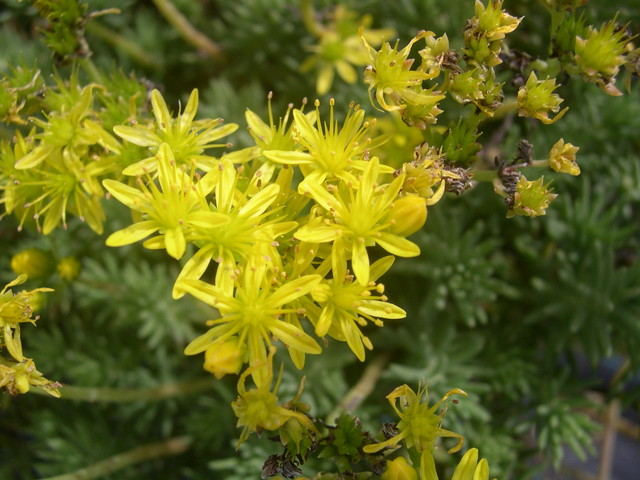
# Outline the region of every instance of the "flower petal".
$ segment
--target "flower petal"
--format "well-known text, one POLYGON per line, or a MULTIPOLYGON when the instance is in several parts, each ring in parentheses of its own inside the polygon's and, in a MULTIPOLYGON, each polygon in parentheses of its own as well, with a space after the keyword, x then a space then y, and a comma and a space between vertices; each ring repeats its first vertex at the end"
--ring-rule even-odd
POLYGON ((301 329, 295 326, 280 320, 275 320, 269 327, 270 332, 284 343, 290 347, 301 351, 305 353, 314 354, 319 354, 322 350, 319 344, 310 336, 301 329))
POLYGON ((285 305, 300 297, 305 295, 311 291, 322 279, 321 275, 311 274, 295 279, 281 286, 270 295, 268 300, 269 304, 275 308, 285 305))
POLYGON ((376 243, 390 253, 397 256, 404 257, 412 257, 420 255, 420 250, 418 246, 412 242, 404 238, 385 232, 380 232, 380 236, 375 238, 376 243))
POLYGON ((106 239, 106 245, 109 246, 114 247, 126 245, 136 242, 145 238, 158 230, 158 226, 156 222, 149 220, 136 223, 113 233, 106 239))
POLYGON ((148 201, 141 191, 123 183, 110 179, 105 179, 102 183, 109 193, 126 206, 133 210, 139 211, 142 205, 146 204, 148 201))
POLYGON ((355 239, 352 244, 352 265, 353 271, 359 283, 364 286, 368 284, 370 275, 369 257, 364 243, 359 241, 359 239, 355 239))
POLYGON ((133 127, 120 125, 113 127, 114 133, 123 139, 138 146, 147 147, 156 146, 162 143, 162 139, 152 131, 146 127, 138 126, 133 127))
POLYGON ((165 247, 169 255, 176 259, 180 259, 184 255, 186 247, 186 242, 182 228, 183 227, 178 226, 166 230, 164 236, 165 234, 165 247))

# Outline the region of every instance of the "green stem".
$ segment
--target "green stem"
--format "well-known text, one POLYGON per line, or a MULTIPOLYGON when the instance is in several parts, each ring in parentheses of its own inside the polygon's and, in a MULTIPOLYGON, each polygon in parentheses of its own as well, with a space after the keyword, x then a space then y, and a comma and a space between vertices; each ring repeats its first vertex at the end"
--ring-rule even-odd
POLYGON ((89 466, 71 473, 50 477, 44 480, 88 480, 101 477, 112 473, 132 465, 159 457, 175 455, 181 454, 187 450, 192 442, 191 437, 187 436, 173 437, 165 441, 141 446, 124 453, 118 454, 89 466))
POLYGON ((215 43, 189 23, 186 17, 172 4, 170 0, 152 0, 159 11, 165 18, 181 35, 185 40, 199 49, 215 60, 219 61, 223 59, 223 52, 219 45, 215 43))
POLYGON ((101 85, 105 83, 102 74, 90 58, 85 58, 80 60, 82 66, 93 81, 101 85))
MULTIPOLYGON (((158 387, 137 389, 127 389, 92 387, 64 386, 60 387, 61 399, 86 401, 89 402, 122 402, 145 401, 157 401, 176 396, 197 393, 209 390, 214 388, 215 383, 212 379, 206 378, 184 383, 170 383, 162 385, 158 387)), ((35 388, 30 391, 37 394, 50 395, 41 388, 35 388)))
POLYGON ((509 97, 504 100, 496 109, 492 118, 493 120, 500 119, 504 117, 509 114, 517 112, 518 107, 518 103, 517 99, 513 97, 509 97))
POLYGON ((498 175, 496 170, 473 170, 473 176, 472 180, 482 182, 490 182, 494 180, 498 175))
POLYGON ((135 61, 144 67, 150 69, 159 69, 161 62, 137 44, 122 35, 107 27, 94 21, 87 24, 86 31, 90 34, 95 36, 112 45, 123 52, 135 61))
POLYGON ((347 411, 353 412, 368 396, 373 390, 379 378, 386 366, 390 358, 390 353, 385 353, 372 361, 366 368, 362 376, 354 386, 343 398, 340 403, 327 417, 327 423, 333 423, 340 414, 347 411))

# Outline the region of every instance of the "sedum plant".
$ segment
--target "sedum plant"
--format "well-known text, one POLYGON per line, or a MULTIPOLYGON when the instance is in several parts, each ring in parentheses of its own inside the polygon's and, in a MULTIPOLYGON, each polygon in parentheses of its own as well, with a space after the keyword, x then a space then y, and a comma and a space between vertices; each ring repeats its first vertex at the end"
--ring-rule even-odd
MULTIPOLYGON (((636 371, 638 362, 636 229, 610 215, 611 236, 581 207, 553 214, 557 196, 584 203, 576 176, 590 167, 577 164, 578 147, 550 128, 569 120, 575 105, 569 98, 590 82, 610 97, 624 94, 614 85, 622 74, 630 96, 637 99, 638 52, 629 26, 610 18, 599 29, 589 24, 581 2, 526 2, 513 15, 500 0, 467 2, 468 19, 442 35, 422 28, 411 38, 389 39, 398 26, 371 15, 378 5, 326 4, 248 1, 232 6, 154 0, 152 7, 129 2, 115 9, 103 1, 33 2, 11 5, 12 29, 35 24, 52 56, 48 62, 12 65, 0 77, 0 188, 6 267, 19 276, 3 289, 1 385, 8 395, 6 404, 26 426, 27 440, 13 422, 1 440, 20 454, 7 463, 6 474, 84 478, 146 474, 195 479, 223 470, 225 478, 272 477, 489 480, 489 464, 503 479, 530 473, 532 452, 558 468, 565 443, 581 455, 590 447, 593 424, 586 416, 576 366, 557 357, 583 351, 593 364, 615 352, 626 360, 615 381, 636 371), (206 62, 214 61, 232 85, 240 77, 225 53, 237 48, 202 33, 239 29, 267 7, 266 26, 286 11, 295 13, 275 39, 299 32, 300 44, 283 41, 277 62, 245 69, 267 94, 267 104, 243 105, 247 134, 232 144, 239 123, 199 117, 199 110, 216 111, 217 105, 199 97, 203 80, 177 86, 171 76, 190 61, 209 78, 206 62), (125 21, 130 29, 171 24, 185 51, 159 65, 140 50, 142 40, 113 34, 125 21), (52 289, 40 286, 14 294, 8 289, 28 280, 56 287, 45 332, 31 336, 42 373, 22 353, 20 323, 35 321, 28 301, 52 289), (527 23, 528 9, 549 14, 548 45, 528 53, 510 45, 527 23), (63 427, 54 419, 64 401, 84 401, 71 426, 63 427), (580 299, 611 318, 615 326, 581 329, 589 320, 580 299), (299 88, 322 96, 336 87, 336 97, 276 105, 299 88), (17 396, 32 390, 62 397, 32 409, 17 396), (104 62, 117 53, 148 77, 116 71, 104 62), (109 422, 96 422, 92 401, 115 403, 109 422), (293 88, 282 87, 293 66, 305 80, 293 88), (98 449, 83 451, 82 438, 107 438, 98 449), (581 232, 600 231, 597 244, 579 241, 581 232), (443 454, 441 443, 450 454, 472 445, 458 461, 443 454), (569 300, 558 294, 558 288, 580 287, 569 300), (613 260, 623 248, 632 252, 625 264, 613 260), (385 394, 397 419, 377 403, 385 394), (568 319, 560 329, 544 318, 568 319), (540 377, 555 369, 560 372, 547 383, 540 377), (126 431, 123 445, 110 441, 126 431), (430 404, 428 390, 441 399, 430 404)), ((628 209, 637 207, 637 171, 626 172, 628 209)), ((241 84, 230 99, 211 93, 217 101, 241 105, 241 84)), ((217 79, 208 86, 212 93, 224 83, 217 79)))

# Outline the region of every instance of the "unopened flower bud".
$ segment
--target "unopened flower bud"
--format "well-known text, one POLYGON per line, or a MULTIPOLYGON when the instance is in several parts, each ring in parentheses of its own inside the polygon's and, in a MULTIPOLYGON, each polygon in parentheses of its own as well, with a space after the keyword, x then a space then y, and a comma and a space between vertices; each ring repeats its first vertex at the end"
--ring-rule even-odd
POLYGON ((30 248, 17 253, 11 260, 11 268, 17 275, 26 274, 28 278, 33 279, 46 276, 50 273, 52 265, 51 258, 45 251, 35 248, 30 248))
POLYGON ((580 168, 576 162, 576 154, 579 148, 569 143, 565 143, 562 138, 555 143, 550 152, 548 161, 550 166, 554 171, 562 173, 567 173, 571 175, 580 175, 580 168))
POLYGON ((15 379, 14 384, 17 389, 21 394, 25 394, 30 390, 30 386, 29 377, 28 373, 22 369, 20 370, 16 370, 14 376, 15 374, 15 379))
POLYGON ((212 373, 218 380, 227 374, 238 374, 244 362, 242 358, 243 354, 243 349, 234 338, 224 342, 211 345, 205 352, 204 369, 212 373))
POLYGON ((392 224, 388 231, 391 233, 405 237, 410 235, 420 230, 426 221, 427 217, 427 209, 426 200, 420 196, 411 194, 403 197, 395 201, 391 207, 391 211, 388 217, 392 224))
POLYGON ((393 460, 388 460, 385 472, 381 476, 381 480, 417 480, 418 476, 415 470, 407 461, 404 457, 398 457, 393 460))
POLYGON ((79 275, 81 268, 80 262, 74 257, 66 257, 61 259, 57 266, 57 269, 59 276, 65 280, 70 281, 74 279, 79 275))

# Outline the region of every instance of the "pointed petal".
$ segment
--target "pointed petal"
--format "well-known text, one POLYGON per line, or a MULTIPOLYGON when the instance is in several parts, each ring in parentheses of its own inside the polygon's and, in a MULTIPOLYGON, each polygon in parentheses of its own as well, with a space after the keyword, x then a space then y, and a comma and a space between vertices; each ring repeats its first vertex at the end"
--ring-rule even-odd
POLYGON ((420 250, 418 246, 412 242, 404 238, 385 232, 381 232, 379 237, 375 238, 376 243, 390 253, 397 256, 404 257, 412 257, 420 255, 420 250))
POLYGON ((234 132, 239 128, 238 124, 233 123, 229 123, 218 127, 203 131, 198 137, 198 143, 202 145, 206 145, 212 142, 221 138, 229 135, 234 132))
POLYGON ((314 354, 319 354, 322 350, 319 344, 310 336, 301 329, 295 326, 280 320, 275 320, 269 327, 270 332, 280 340, 291 348, 299 350, 305 353, 314 354))
POLYGON ((340 323, 342 332, 349 347, 360 361, 364 362, 365 358, 365 354, 361 331, 357 327, 352 319, 349 318, 345 319, 341 319, 340 323))
POLYGON ((188 131, 191 126, 197 112, 198 104, 198 89, 194 88, 191 93, 184 111, 179 117, 178 122, 178 126, 181 133, 184 134, 188 131))
POLYGON ((181 298, 187 292, 183 289, 179 287, 184 280, 199 280, 205 272, 211 262, 213 247, 207 246, 200 249, 194 256, 189 259, 180 272, 174 284, 172 291, 172 297, 175 299, 181 298))
POLYGON ((245 110, 245 118, 247 123, 249 127, 249 131, 251 135, 258 139, 262 141, 267 141, 271 136, 271 129, 259 116, 249 109, 245 110))
POLYGON ((136 145, 145 147, 156 146, 162 143, 162 139, 149 129, 143 126, 137 126, 133 127, 127 126, 116 126, 112 128, 116 135, 125 140, 136 145))
POLYGON ((26 155, 15 162, 15 169, 29 169, 37 166, 48 157, 51 153, 51 148, 47 148, 43 146, 38 146, 26 155))
POLYGON ((146 205, 147 201, 144 195, 141 191, 123 183, 110 179, 105 179, 102 183, 109 193, 126 206, 133 210, 139 211, 142 205, 146 205))
POLYGON ((274 202, 278 195, 280 190, 279 186, 275 184, 270 184, 255 195, 244 205, 239 210, 240 215, 251 217, 257 216, 261 214, 274 202))
POLYGON ((314 274, 312 275, 306 275, 286 283, 280 287, 269 296, 269 304, 276 308, 287 304, 300 297, 305 295, 311 291, 323 278, 319 275, 314 274))
POLYGON ((192 226, 206 230, 224 225, 230 222, 230 218, 228 215, 221 213, 209 211, 198 211, 189 213, 186 221, 192 226))
POLYGON ((228 299, 218 287, 199 280, 184 279, 186 280, 181 281, 178 287, 179 288, 191 294, 191 295, 207 304, 216 308, 223 307, 229 304, 224 300, 228 299))
POLYGON ((164 236, 165 234, 165 247, 169 255, 176 259, 180 259, 184 255, 186 247, 186 241, 181 227, 177 226, 166 230, 164 236))
POLYGON ((352 267, 355 275, 359 283, 364 286, 368 284, 370 275, 369 258, 364 242, 360 242, 359 239, 355 239, 352 244, 352 267))
POLYGON ((158 230, 158 226, 156 222, 149 220, 136 223, 113 233, 106 239, 106 245, 109 246, 114 247, 126 245, 134 243, 147 237, 158 230))
POLYGON ((324 243, 333 241, 340 231, 336 227, 328 226, 312 226, 306 225, 295 232, 294 237, 300 240, 311 243, 324 243))
POLYGON ((366 300, 357 310, 362 313, 381 318, 394 319, 406 318, 406 312, 399 307, 390 303, 376 300, 366 300))
MULTIPOLYGON (((436 471, 434 458, 429 450, 425 449, 422 454, 420 462, 421 480, 438 480, 438 476, 436 471)), ((471 477, 464 477, 465 479, 471 477)))
POLYGON ((157 124, 163 131, 171 126, 171 116, 165 101, 163 97, 160 92, 155 88, 151 93, 151 100, 153 113, 157 124))
POLYGON ((395 257, 391 255, 382 258, 373 263, 370 268, 370 280, 377 281, 378 277, 379 278, 390 269, 393 264, 395 260, 395 257))
POLYGON ((195 355, 204 351, 215 342, 223 335, 227 333, 231 326, 227 324, 219 325, 210 329, 205 333, 196 338, 185 347, 184 352, 185 355, 195 355))
POLYGON ((266 150, 262 152, 267 159, 277 163, 284 164, 300 165, 307 164, 313 164, 313 157, 309 154, 304 152, 280 150, 266 150))
POLYGON ((335 311, 334 306, 329 302, 323 309, 317 322, 315 328, 315 334, 320 337, 324 337, 329 330, 332 324, 335 311))

